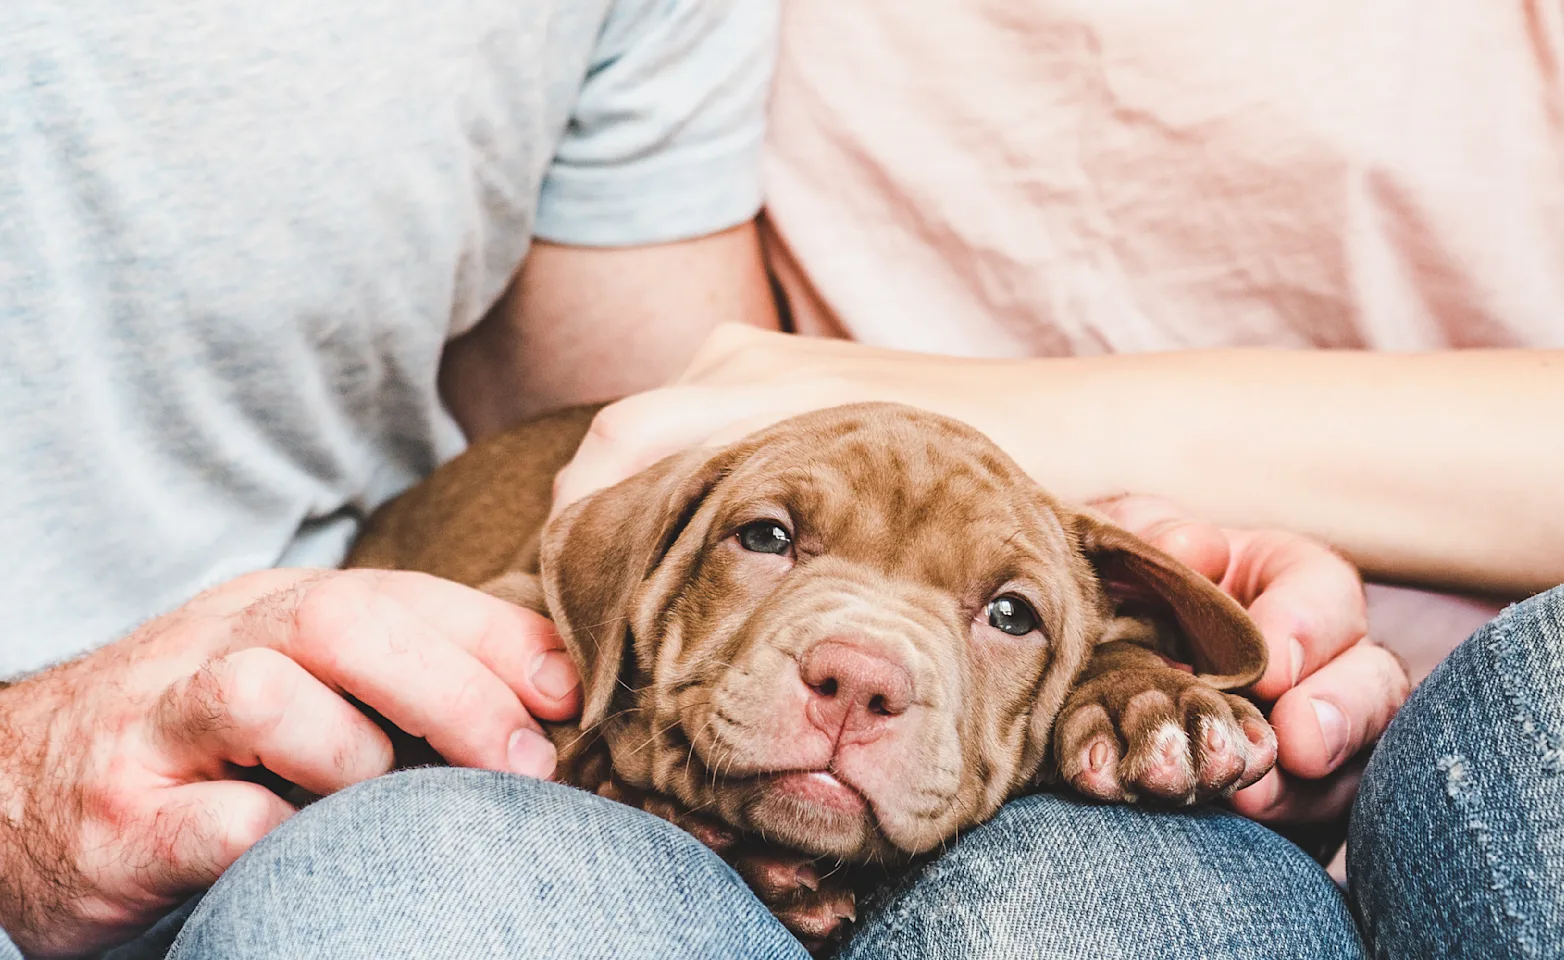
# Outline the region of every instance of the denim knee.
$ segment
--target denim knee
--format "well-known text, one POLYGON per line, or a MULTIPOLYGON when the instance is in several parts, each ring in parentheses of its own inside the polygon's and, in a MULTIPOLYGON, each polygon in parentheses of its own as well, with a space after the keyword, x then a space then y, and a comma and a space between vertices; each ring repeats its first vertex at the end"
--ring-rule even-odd
POLYGON ((655 957, 765 958, 805 956, 801 948, 722 861, 684 832, 646 814, 561 785, 485 771, 436 768, 404 772, 368 781, 309 806, 243 856, 202 899, 172 947, 169 958, 256 957, 382 958, 407 954, 434 958, 655 957))
POLYGON ((1349 842, 1349 877, 1354 905, 1375 957, 1521 958, 1564 957, 1564 591, 1564 586, 1509 608, 1454 651, 1411 696, 1372 755, 1354 809, 1349 842))
POLYGON ((1305 960, 1361 957, 1361 945, 1341 894, 1322 869, 1295 846, 1250 820, 1212 809, 1164 814, 1129 807, 1090 805, 1050 794, 1012 801, 993 821, 964 836, 950 850, 867 909, 864 924, 842 955, 850 960, 877 958, 1133 958, 1137 960, 1305 960))

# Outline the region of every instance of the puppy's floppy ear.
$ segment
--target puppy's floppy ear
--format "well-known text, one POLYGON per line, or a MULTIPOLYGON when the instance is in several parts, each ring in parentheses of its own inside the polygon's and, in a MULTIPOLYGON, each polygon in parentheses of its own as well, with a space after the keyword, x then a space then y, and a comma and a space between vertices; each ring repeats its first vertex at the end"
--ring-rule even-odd
POLYGON ((696 450, 668 457, 639 474, 572 504, 550 523, 543 532, 540 559, 541 581, 549 612, 579 670, 583 686, 582 729, 591 728, 604 720, 630 651, 631 605, 637 590, 656 567, 722 474, 727 458, 708 450, 696 450))
POLYGON ((510 570, 479 584, 476 589, 510 603, 546 615, 548 612, 539 578, 535 575, 516 570, 510 570))
POLYGON ((1240 604, 1207 578, 1115 524, 1088 511, 1075 513, 1073 520, 1083 552, 1096 569, 1102 585, 1112 599, 1130 604, 1148 603, 1171 613, 1188 643, 1191 660, 1199 678, 1219 689, 1241 688, 1256 682, 1266 669, 1268 648, 1257 626, 1240 604))

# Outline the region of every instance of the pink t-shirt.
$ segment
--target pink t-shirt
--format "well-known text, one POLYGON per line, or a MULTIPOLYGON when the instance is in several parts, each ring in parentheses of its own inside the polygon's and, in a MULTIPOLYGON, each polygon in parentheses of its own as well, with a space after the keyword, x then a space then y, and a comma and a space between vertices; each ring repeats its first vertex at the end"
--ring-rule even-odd
POLYGON ((879 0, 786 0, 783 56, 774 101, 767 173, 772 247, 803 331, 844 335, 875 344, 963 355, 1056 355, 1244 345, 1411 349, 1476 346, 1564 346, 1564 3, 1517 0, 1326 0, 1284 5, 1238 0, 879 0))
MULTIPOLYGON (((885 346, 973 356, 1061 355, 1227 346, 1346 347, 1403 350, 1480 346, 1564 346, 1564 5, 1554 0, 1320 0, 1288 5, 1236 0, 785 0, 783 44, 767 159, 768 245, 802 332, 843 336, 885 346)), ((1421 675, 1495 609, 1487 604, 1375 586, 1370 592, 1370 628, 1421 675)))

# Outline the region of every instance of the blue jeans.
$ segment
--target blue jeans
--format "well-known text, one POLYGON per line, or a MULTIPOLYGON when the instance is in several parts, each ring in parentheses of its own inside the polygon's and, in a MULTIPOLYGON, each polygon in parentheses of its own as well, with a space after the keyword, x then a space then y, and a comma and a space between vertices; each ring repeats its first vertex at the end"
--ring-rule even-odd
MULTIPOLYGON (((1222 958, 1519 958, 1564 956, 1564 593, 1564 587, 1512 608, 1460 647, 1415 693, 1382 740, 1364 777, 1350 837, 1351 904, 1300 850, 1253 822, 1215 810, 1173 814, 1085 804, 1049 795, 1020 799, 868 907, 843 958, 1222 958)), ((687 835, 648 815, 558 785, 471 770, 433 769, 396 774, 359 785, 308 808, 245 855, 200 902, 118 957, 168 956, 173 960, 237 957, 381 958, 390 956, 543 958, 803 958, 804 953, 725 865, 687 835)))

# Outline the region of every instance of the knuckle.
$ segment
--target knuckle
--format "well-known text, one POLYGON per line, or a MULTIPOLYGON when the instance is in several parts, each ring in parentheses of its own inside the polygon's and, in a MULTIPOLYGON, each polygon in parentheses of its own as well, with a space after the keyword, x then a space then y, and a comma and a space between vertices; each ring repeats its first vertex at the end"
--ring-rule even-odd
POLYGON ((269 650, 255 650, 248 656, 232 658, 224 672, 223 687, 227 711, 233 725, 242 729, 257 731, 274 725, 284 713, 296 690, 294 680, 279 662, 283 655, 269 650))
POLYGON ((500 682, 478 673, 464 679, 454 690, 446 702, 448 706, 446 714, 452 727, 470 730, 479 726, 491 726, 511 729, 523 722, 525 714, 514 695, 504 695, 500 682))
POLYGON ((366 729, 362 735, 356 736, 349 732, 341 738, 331 754, 330 762, 333 770, 344 783, 373 777, 390 771, 395 764, 394 750, 388 738, 366 729))
POLYGON ((1128 699, 1124 711, 1125 717, 1156 713, 1163 713, 1172 711, 1173 702, 1166 692, 1157 685, 1149 684, 1147 688, 1136 693, 1128 699))
POLYGON ((663 396, 664 389, 657 389, 633 396, 606 406, 593 416, 588 433, 589 439, 609 450, 616 450, 624 444, 627 438, 636 435, 638 425, 645 420, 643 408, 657 401, 663 396))
POLYGON ((233 724, 227 687, 227 662, 221 658, 206 661, 181 684, 169 690, 164 696, 172 714, 168 730, 176 737, 191 741, 227 728, 233 724))
POLYGON ((1395 653, 1380 645, 1364 639, 1358 647, 1371 659, 1375 675, 1379 677, 1385 700, 1397 708, 1410 696, 1412 686, 1410 678, 1403 662, 1395 653))
POLYGON ((140 793, 136 786, 138 778, 135 761, 117 750, 114 755, 107 757, 97 776, 78 785, 70 791, 72 804, 84 821, 103 825, 111 836, 122 835, 131 831, 143 818, 140 793))
MULTIPOLYGON (((256 844, 276 826, 276 817, 269 803, 263 802, 234 804, 220 817, 213 815, 213 821, 207 829, 207 845, 222 849, 222 859, 233 859, 256 844)), ((198 817, 197 822, 206 818, 198 817)))
POLYGON ((368 578, 350 575, 339 575, 316 581, 279 604, 276 615, 287 619, 285 634, 291 647, 308 657, 311 663, 330 668, 341 654, 341 640, 360 622, 368 616, 372 588, 368 578))
POLYGON ((1073 744, 1107 728, 1111 725, 1109 714, 1102 704, 1095 702, 1084 702, 1064 713, 1058 725, 1060 740, 1067 744, 1073 744))
POLYGON ((714 327, 698 348, 689 365, 690 372, 694 374, 733 359, 734 354, 755 341, 758 331, 751 326, 733 321, 726 321, 714 327))

